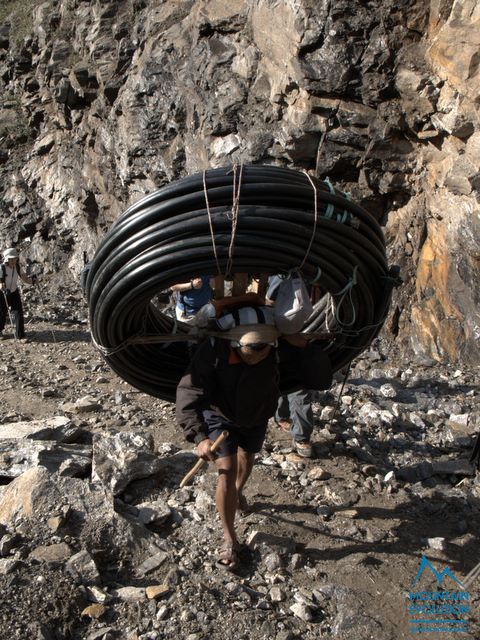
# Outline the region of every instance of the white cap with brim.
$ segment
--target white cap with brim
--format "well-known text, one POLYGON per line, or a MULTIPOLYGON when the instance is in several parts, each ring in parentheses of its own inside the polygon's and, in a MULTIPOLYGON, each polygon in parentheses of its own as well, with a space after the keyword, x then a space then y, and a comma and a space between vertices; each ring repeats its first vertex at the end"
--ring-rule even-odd
POLYGON ((13 258, 18 258, 18 253, 17 249, 13 248, 8 248, 3 252, 3 256, 4 260, 12 259, 13 258))
POLYGON ((261 344, 274 344, 279 337, 280 333, 274 325, 266 324, 245 324, 234 327, 225 332, 225 337, 228 337, 232 342, 236 343, 239 347, 243 346, 261 344))

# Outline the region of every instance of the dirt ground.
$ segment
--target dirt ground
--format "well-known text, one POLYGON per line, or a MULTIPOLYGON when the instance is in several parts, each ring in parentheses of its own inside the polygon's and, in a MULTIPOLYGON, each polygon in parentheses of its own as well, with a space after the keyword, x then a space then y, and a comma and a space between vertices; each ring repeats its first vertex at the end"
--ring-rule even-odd
MULTIPOLYGON (((387 639, 419 637, 409 630, 408 596, 424 553, 440 573, 446 566, 462 579, 480 559, 478 548, 479 505, 462 494, 462 485, 451 484, 379 482, 385 471, 379 461, 369 464, 342 446, 341 432, 349 425, 341 419, 329 427, 333 438, 325 438, 325 423, 319 418, 323 403, 321 396, 315 407, 316 435, 316 459, 302 460, 291 453, 291 438, 272 423, 265 448, 245 492, 253 511, 238 520, 239 535, 246 540, 256 531, 292 540, 302 562, 278 579, 285 589, 310 599, 312 590, 323 602, 311 621, 301 621, 290 627, 282 622, 281 606, 263 612, 262 626, 252 617, 253 628, 246 626, 243 634, 231 620, 231 630, 220 616, 208 635, 186 626, 177 637, 196 638, 247 637, 253 638, 334 637, 342 640, 369 638, 387 639), (327 473, 325 482, 309 483, 308 479, 319 467, 327 473), (448 541, 444 549, 431 548, 426 540, 439 537, 448 541), (321 500, 324 491, 329 500, 321 500)), ((61 414, 61 404, 90 394, 103 404, 103 412, 82 417, 82 425, 91 431, 146 426, 154 435, 157 448, 169 443, 179 448, 188 448, 175 424, 172 405, 138 392, 111 372, 91 344, 83 310, 74 317, 53 321, 48 319, 27 321, 28 343, 14 341, 11 337, 0 342, 0 423, 43 418, 61 414), (129 400, 120 410, 116 405, 119 391, 129 400)), ((468 633, 421 633, 424 638, 480 638, 478 585, 471 586, 468 633)), ((212 544, 202 544, 196 578, 208 583, 214 567, 212 555, 220 534, 218 521, 213 522, 212 544)), ((234 580, 253 589, 259 580, 260 560, 252 552, 234 580)), ((197 478, 192 489, 212 493, 216 476, 211 468, 197 478)), ((436 579, 430 574, 422 578, 421 590, 436 590, 436 579)), ((172 532, 179 545, 189 545, 188 533, 172 532)), ((375 446, 375 431, 364 436, 375 446)), ((445 584, 442 588, 455 589, 454 583, 445 584)), ((29 616, 29 606, 25 606, 24 616, 29 616)), ((332 402, 333 392, 324 401, 332 402)), ((172 487, 164 488, 165 498, 172 487)), ((425 451, 430 446, 426 434, 425 451)))

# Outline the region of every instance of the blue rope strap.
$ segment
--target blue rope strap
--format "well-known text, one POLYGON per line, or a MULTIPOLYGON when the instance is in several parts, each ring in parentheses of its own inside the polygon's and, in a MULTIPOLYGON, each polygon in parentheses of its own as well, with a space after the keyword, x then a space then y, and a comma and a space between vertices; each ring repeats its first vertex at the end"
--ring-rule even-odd
MULTIPOLYGON (((350 212, 344 209, 343 213, 338 212, 336 215, 335 213, 335 208, 333 204, 329 203, 326 208, 324 215, 325 218, 329 219, 333 219, 335 215, 337 223, 344 224, 350 222, 351 216, 350 212)), ((328 177, 325 177, 324 183, 328 188, 330 192, 335 195, 336 191, 328 177)), ((344 192, 340 192, 346 199, 350 199, 350 194, 344 192)))

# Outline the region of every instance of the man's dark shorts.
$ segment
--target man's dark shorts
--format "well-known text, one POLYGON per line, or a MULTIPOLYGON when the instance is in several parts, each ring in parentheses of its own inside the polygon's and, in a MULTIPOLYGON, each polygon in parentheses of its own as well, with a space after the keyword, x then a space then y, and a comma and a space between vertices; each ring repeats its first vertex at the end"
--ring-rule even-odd
POLYGON ((212 442, 225 430, 229 431, 229 436, 223 441, 217 451, 219 458, 236 454, 239 447, 248 453, 258 453, 261 449, 266 436, 267 426, 267 422, 261 425, 255 426, 249 429, 241 429, 236 425, 224 417, 217 414, 211 411, 204 411, 203 414, 208 431, 208 437, 212 442))

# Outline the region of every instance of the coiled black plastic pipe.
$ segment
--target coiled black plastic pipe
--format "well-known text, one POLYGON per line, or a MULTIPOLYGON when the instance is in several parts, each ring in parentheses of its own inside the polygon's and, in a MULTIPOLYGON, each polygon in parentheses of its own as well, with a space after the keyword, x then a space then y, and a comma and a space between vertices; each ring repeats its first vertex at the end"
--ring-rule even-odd
POLYGON ((305 279, 318 285, 324 294, 303 331, 331 331, 335 338, 320 343, 330 358, 334 370, 340 369, 368 346, 380 330, 388 310, 395 274, 388 269, 383 234, 377 222, 368 212, 330 185, 298 171, 271 166, 253 165, 211 170, 176 181, 145 197, 125 211, 116 221, 99 246, 88 276, 87 289, 92 337, 112 369, 133 386, 151 395, 167 400, 174 400, 176 386, 188 363, 188 351, 184 342, 164 344, 123 344, 131 336, 187 332, 189 327, 175 324, 174 320, 157 309, 151 302, 155 295, 173 285, 202 274, 217 275, 219 267, 223 275, 231 258, 233 273, 266 274, 285 273, 300 266, 305 279), (236 227, 231 254, 233 203, 235 194, 239 195, 236 227))

